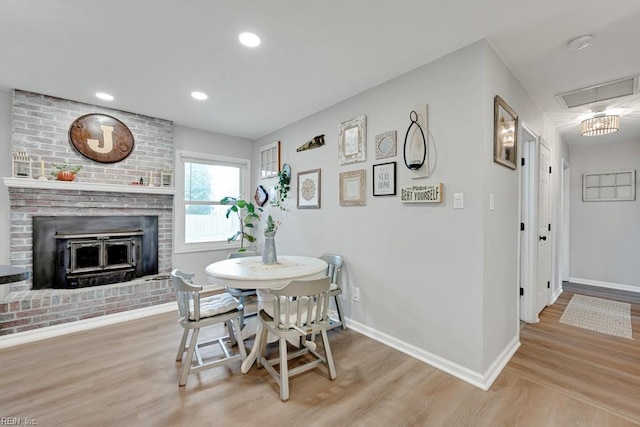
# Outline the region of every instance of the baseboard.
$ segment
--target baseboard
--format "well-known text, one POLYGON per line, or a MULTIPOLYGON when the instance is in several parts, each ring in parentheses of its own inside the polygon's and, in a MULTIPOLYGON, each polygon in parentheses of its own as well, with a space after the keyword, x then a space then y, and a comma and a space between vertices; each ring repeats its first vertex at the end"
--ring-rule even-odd
POLYGON ((550 302, 549 306, 550 305, 554 304, 562 293, 563 291, 562 286, 560 286, 551 296, 550 302))
POLYGON ((407 343, 389 335, 373 329, 354 320, 347 318, 346 322, 349 328, 370 338, 404 353, 414 358, 434 367, 454 376, 483 390, 488 390, 499 374, 519 347, 520 343, 517 335, 510 343, 484 374, 476 372, 454 362, 431 353, 407 343))
POLYGON ((622 284, 600 281, 582 278, 570 277, 569 280, 570 282, 575 283, 606 288, 627 291, 631 292, 640 293, 640 286, 622 284))
POLYGON ((128 321, 142 318, 177 310, 175 303, 166 303, 148 307, 116 313, 62 324, 21 332, 0 337, 0 348, 5 348, 72 333, 128 321))

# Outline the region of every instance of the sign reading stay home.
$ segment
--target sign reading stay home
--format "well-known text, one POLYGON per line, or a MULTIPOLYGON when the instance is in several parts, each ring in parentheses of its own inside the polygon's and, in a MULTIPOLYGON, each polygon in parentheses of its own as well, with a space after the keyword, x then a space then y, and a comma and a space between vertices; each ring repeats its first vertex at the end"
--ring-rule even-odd
POLYGON ((437 185, 415 185, 402 188, 400 192, 402 203, 442 203, 443 188, 443 184, 441 183, 437 185))

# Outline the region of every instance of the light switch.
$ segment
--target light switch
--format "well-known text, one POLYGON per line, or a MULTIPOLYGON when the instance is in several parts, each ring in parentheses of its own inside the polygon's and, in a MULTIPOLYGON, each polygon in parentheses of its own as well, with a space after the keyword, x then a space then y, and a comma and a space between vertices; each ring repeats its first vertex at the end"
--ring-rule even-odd
POLYGON ((454 193, 453 196, 453 208, 456 209, 463 209, 464 207, 464 193, 454 193))
POLYGON ((495 200, 494 193, 490 193, 489 196, 489 209, 490 211, 494 211, 495 209, 495 200))

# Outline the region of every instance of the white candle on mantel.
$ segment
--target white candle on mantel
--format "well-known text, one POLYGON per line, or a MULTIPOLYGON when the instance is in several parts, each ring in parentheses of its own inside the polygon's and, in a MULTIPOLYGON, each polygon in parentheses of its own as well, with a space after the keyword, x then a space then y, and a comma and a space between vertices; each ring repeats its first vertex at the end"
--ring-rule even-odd
POLYGON ((43 181, 48 180, 44 174, 44 162, 45 161, 41 160, 41 170, 40 177, 37 179, 43 181))
POLYGON ((149 187, 153 187, 153 173, 151 170, 149 173, 149 181, 148 185, 149 187))

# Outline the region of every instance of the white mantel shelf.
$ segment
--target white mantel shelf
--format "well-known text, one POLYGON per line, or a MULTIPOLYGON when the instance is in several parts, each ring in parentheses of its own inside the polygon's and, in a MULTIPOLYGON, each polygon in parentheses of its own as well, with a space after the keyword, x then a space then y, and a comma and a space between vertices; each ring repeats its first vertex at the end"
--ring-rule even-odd
POLYGON ((141 185, 121 185, 72 181, 72 182, 53 180, 46 180, 48 181, 34 179, 3 177, 4 184, 8 187, 50 190, 66 190, 85 191, 102 192, 125 193, 152 194, 174 195, 176 192, 175 188, 165 187, 153 187, 141 185))

